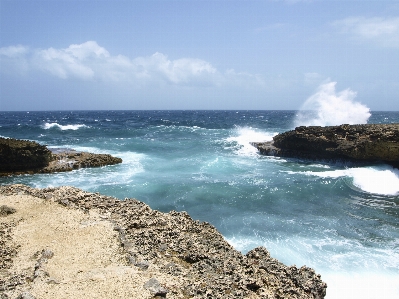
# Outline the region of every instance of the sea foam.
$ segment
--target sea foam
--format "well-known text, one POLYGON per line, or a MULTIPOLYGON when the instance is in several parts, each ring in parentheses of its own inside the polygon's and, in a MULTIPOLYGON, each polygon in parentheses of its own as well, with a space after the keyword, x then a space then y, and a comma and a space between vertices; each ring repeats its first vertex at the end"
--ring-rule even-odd
POLYGON ((245 156, 249 156, 257 154, 257 149, 251 145, 251 142, 260 142, 271 141, 272 139, 277 133, 273 133, 263 132, 258 130, 251 127, 237 127, 233 132, 232 136, 229 137, 225 140, 230 143, 234 143, 238 146, 236 150, 237 154, 245 156))

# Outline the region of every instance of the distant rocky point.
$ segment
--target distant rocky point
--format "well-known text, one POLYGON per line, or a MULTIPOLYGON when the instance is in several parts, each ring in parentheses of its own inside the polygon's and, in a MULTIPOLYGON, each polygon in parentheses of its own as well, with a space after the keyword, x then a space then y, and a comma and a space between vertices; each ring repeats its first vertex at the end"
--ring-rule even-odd
POLYGON ((301 126, 287 132, 276 135, 271 142, 253 142, 252 144, 264 155, 286 157, 292 157, 309 159, 336 160, 344 160, 368 162, 385 162, 397 168, 399 167, 399 124, 374 124, 352 125, 345 124, 338 126, 328 126, 324 127, 316 126, 301 126))
POLYGON ((122 162, 121 158, 114 157, 108 154, 96 154, 84 152, 80 152, 70 149, 50 149, 33 141, 21 140, 10 138, 0 138, 0 176, 16 174, 22 174, 63 172, 81 168, 92 167, 97 167, 117 164, 122 162))

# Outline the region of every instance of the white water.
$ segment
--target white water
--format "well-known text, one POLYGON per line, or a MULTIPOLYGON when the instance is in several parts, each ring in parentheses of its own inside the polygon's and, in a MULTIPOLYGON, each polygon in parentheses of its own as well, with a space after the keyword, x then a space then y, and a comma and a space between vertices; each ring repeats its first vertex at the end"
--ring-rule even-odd
POLYGON ((336 82, 331 82, 320 85, 316 93, 309 97, 302 106, 295 119, 294 122, 295 127, 300 126, 328 126, 346 124, 362 124, 366 123, 371 115, 369 108, 358 102, 354 101, 356 94, 353 90, 347 89, 337 93, 335 89, 336 82))
POLYGON ((353 186, 358 188, 363 191, 369 193, 383 195, 399 195, 399 170, 387 165, 383 165, 379 166, 361 167, 343 169, 343 170, 320 171, 288 172, 291 173, 301 173, 305 175, 315 176, 325 178, 335 178, 346 177, 351 179, 353 186))
POLYGON ((83 124, 65 125, 61 125, 57 123, 46 123, 42 126, 44 130, 45 129, 57 128, 61 130, 77 130, 81 128, 87 127, 89 127, 83 124))
POLYGON ((237 147, 236 154, 244 156, 250 156, 257 155, 258 150, 249 143, 254 142, 260 142, 271 141, 272 139, 277 133, 268 133, 255 129, 251 127, 237 127, 234 131, 232 135, 226 139, 227 142, 231 142, 237 144, 238 148, 237 147))

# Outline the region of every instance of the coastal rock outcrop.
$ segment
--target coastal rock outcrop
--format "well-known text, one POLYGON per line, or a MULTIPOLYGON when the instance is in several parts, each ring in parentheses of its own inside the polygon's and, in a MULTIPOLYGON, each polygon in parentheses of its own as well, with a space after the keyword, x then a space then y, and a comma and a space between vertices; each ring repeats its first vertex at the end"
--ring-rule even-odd
POLYGON ((345 125, 321 127, 320 126, 298 127, 293 130, 279 134, 274 137, 272 142, 263 142, 251 143, 257 148, 261 154, 274 156, 303 158, 310 159, 341 160, 364 161, 382 161, 397 167, 399 166, 399 124, 379 124, 345 125))
POLYGON ((51 151, 45 146, 39 144, 33 141, 21 140, 14 139, 10 138, 0 138, 0 172, 9 172, 32 171, 36 171, 48 165, 52 158, 51 151))
POLYGON ((108 154, 97 154, 84 152, 80 152, 70 149, 49 149, 45 146, 33 141, 20 140, 9 138, 0 138, 0 176, 16 174, 22 174, 63 172, 81 168, 97 167, 122 163, 122 159, 108 154))
MULTIPOLYGON (((211 224, 194 220, 185 212, 176 212, 162 213, 135 199, 120 200, 115 198, 94 193, 86 192, 74 187, 65 187, 38 189, 22 185, 0 186, 0 196, 28 195, 65 206, 68 210, 77 209, 89 214, 94 210, 104 220, 110 221, 118 235, 120 246, 125 256, 125 264, 135 269, 136 275, 144 275, 150 270, 152 278, 144 284, 144 288, 150 291, 154 296, 170 298, 281 298, 325 298, 327 285, 313 269, 306 267, 287 266, 271 257, 268 251, 262 247, 256 248, 245 255, 234 249, 211 224), (171 282, 163 285, 158 282, 157 273, 163 273, 171 277, 171 282)), ((22 273, 11 273, 0 284, 0 290, 14 295, 25 288, 24 280, 10 281, 15 277, 23 277, 22 273)), ((2 260, 13 260, 8 251, 0 251, 0 265, 2 260)), ((5 239, 4 246, 18 250, 17 243, 12 246, 5 239)), ((4 227, 10 237, 9 227, 4 227)), ((9 265, 5 264, 5 268, 9 269, 9 265)))

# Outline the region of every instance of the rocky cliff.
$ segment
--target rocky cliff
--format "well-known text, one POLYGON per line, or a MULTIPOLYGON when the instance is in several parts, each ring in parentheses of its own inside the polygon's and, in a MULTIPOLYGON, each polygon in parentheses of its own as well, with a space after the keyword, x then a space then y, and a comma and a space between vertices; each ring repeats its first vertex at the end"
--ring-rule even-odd
POLYGON ((320 127, 318 126, 298 127, 291 131, 276 135, 271 142, 251 143, 259 150, 261 154, 286 157, 296 157, 310 159, 344 160, 361 161, 382 161, 397 167, 399 166, 399 124, 367 124, 363 125, 347 125, 320 127))
POLYGON ((96 154, 84 152, 79 152, 69 149, 61 149, 51 150, 44 146, 32 141, 12 139, 13 138, 0 138, 0 176, 16 174, 35 173, 44 173, 63 172, 81 168, 93 167, 97 167, 122 163, 122 159, 108 154, 96 154))

